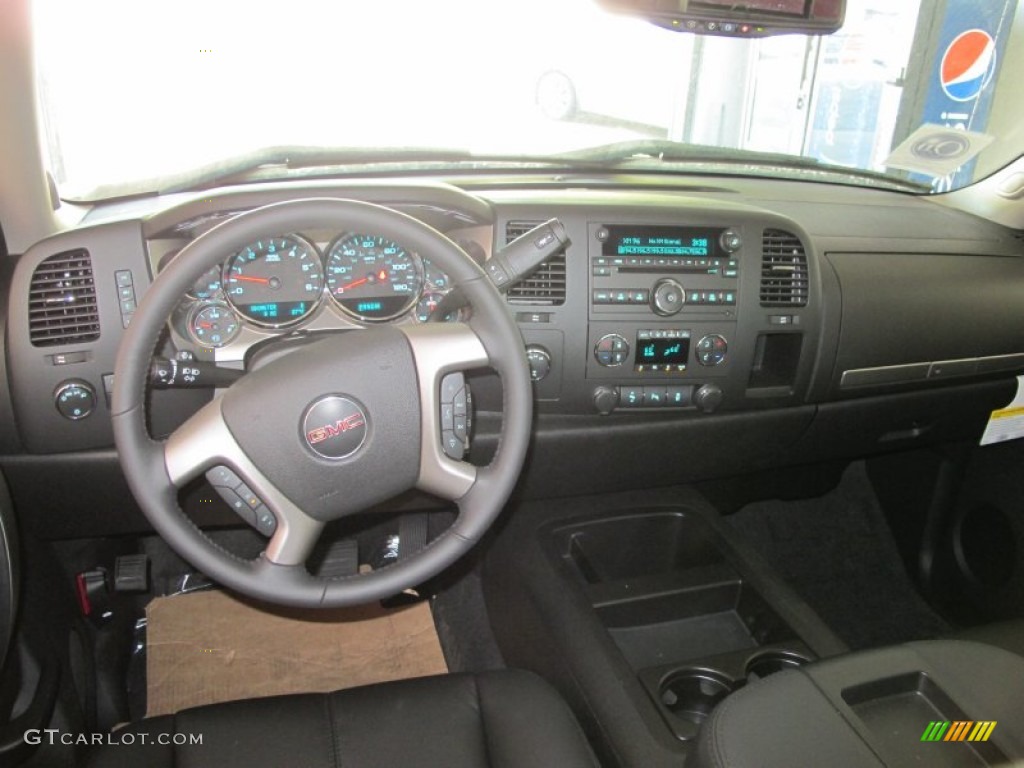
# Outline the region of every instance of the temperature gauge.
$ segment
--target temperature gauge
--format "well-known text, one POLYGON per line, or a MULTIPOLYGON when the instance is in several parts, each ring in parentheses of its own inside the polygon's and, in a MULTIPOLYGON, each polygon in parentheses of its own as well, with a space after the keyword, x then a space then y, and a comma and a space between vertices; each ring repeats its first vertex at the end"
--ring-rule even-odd
MULTIPOLYGON (((415 309, 415 315, 417 320, 423 323, 427 322, 432 313, 443 299, 443 294, 435 293, 424 293, 419 300, 415 309)), ((457 310, 447 313, 442 321, 446 322, 455 322, 462 319, 462 310, 457 310)))
POLYGON ((191 314, 188 326, 189 331, 194 340, 202 346, 210 348, 218 348, 227 344, 235 338, 239 331, 239 322, 236 314, 223 304, 204 304, 196 308, 191 314))

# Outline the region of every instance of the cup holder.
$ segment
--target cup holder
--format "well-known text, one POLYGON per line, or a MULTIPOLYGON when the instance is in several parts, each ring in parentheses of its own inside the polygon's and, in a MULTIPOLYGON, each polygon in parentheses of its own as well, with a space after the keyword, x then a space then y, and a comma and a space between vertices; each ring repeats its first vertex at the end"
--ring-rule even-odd
POLYGON ((808 658, 791 651, 777 651, 773 650, 757 655, 749 661, 746 667, 746 676, 749 682, 753 682, 779 672, 798 667, 808 662, 808 658))
POLYGON ((660 693, 661 702, 667 710, 680 720, 692 725, 694 735, 698 727, 708 716, 716 705, 737 688, 737 684, 722 674, 709 670, 689 670, 672 675, 662 683, 660 693))

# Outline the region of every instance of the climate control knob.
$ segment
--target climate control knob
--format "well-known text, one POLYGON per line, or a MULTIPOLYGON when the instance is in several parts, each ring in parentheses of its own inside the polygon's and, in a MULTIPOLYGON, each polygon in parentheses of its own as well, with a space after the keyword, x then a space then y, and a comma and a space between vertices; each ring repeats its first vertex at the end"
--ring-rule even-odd
POLYGON ((594 357, 602 367, 619 367, 627 360, 630 350, 629 342, 622 336, 618 334, 608 334, 599 339, 594 349, 594 357))
POLYGON ((654 311, 659 315, 668 316, 678 313, 682 308, 685 301, 685 292, 682 286, 676 281, 669 278, 664 278, 655 283, 651 293, 651 304, 654 311))
POLYGON ((725 338, 719 334, 711 334, 701 338, 696 347, 696 356, 699 363, 703 366, 716 366, 725 361, 728 350, 728 344, 725 338))

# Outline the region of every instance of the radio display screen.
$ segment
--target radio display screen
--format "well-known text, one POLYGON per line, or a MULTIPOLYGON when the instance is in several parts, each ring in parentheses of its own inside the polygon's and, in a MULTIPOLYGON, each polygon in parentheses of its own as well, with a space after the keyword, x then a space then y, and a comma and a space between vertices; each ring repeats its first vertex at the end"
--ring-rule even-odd
POLYGON ((637 373, 652 372, 682 372, 686 370, 690 352, 690 332, 671 330, 642 330, 637 333, 634 369, 637 373))
POLYGON ((695 227, 631 226, 609 226, 609 235, 603 246, 603 255, 615 257, 647 257, 704 259, 726 257, 720 248, 719 239, 724 230, 695 227))

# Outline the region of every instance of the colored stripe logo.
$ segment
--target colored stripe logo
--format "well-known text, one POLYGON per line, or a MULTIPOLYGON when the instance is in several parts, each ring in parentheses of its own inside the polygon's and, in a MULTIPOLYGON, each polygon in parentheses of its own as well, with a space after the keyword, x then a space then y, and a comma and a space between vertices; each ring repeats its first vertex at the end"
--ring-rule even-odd
POLYGON ((940 741, 951 742, 983 742, 988 741, 998 721, 934 721, 929 723, 921 737, 921 742, 936 742, 940 741))
POLYGON ((980 29, 973 29, 962 33, 953 40, 947 48, 942 59, 940 73, 941 86, 946 95, 954 101, 965 102, 976 99, 991 80, 996 68, 996 46, 995 41, 990 34, 980 29))

